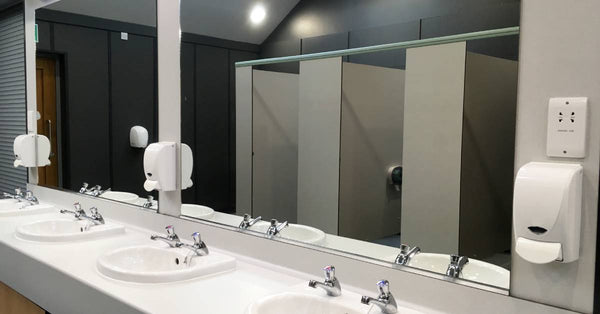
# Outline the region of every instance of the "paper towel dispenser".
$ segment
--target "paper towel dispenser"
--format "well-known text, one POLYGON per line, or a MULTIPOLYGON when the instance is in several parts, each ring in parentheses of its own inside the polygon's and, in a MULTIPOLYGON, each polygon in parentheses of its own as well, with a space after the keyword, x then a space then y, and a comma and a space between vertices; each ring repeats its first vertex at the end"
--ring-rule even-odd
POLYGON ((48 138, 43 135, 33 134, 24 134, 16 137, 13 144, 13 149, 15 158, 14 167, 22 166, 25 167, 43 167, 50 164, 50 142, 48 138))
POLYGON ((177 166, 176 155, 177 157, 176 147, 176 143, 172 142, 157 142, 149 145, 145 150, 143 162, 144 162, 144 170, 146 178, 144 185, 145 190, 149 192, 153 190, 164 191, 172 191, 176 190, 177 172, 176 173, 177 166))
POLYGON ((532 263, 543 264, 556 261, 564 263, 573 262, 579 258, 582 191, 582 166, 578 164, 531 162, 521 167, 517 174, 514 187, 513 210, 513 220, 516 243, 515 248, 516 253, 524 259, 532 263))

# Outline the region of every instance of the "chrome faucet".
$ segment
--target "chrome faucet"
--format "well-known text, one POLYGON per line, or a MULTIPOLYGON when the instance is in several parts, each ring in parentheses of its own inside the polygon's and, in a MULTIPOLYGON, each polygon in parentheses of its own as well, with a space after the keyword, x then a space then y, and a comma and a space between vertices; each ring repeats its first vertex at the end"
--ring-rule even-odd
POLYGON ((15 193, 14 195, 9 193, 4 192, 3 194, 3 198, 8 199, 12 199, 19 200, 19 199, 24 197, 24 194, 20 188, 15 188, 15 193))
POLYGON ((185 248, 193 252, 195 254, 191 255, 188 255, 185 260, 185 264, 189 264, 193 258, 201 256, 205 256, 209 254, 209 251, 207 245, 201 239, 200 233, 199 232, 195 232, 191 235, 195 243, 193 245, 189 245, 184 243, 181 243, 180 247, 185 248))
POLYGON ((39 200, 34 196, 33 192, 28 190, 28 191, 25 192, 25 196, 24 197, 20 197, 19 200, 21 202, 25 202, 29 204, 25 206, 40 204, 39 203, 39 200))
POLYGON ((87 182, 84 182, 82 185, 82 186, 79 191, 80 194, 87 194, 91 192, 91 190, 87 189, 89 185, 87 182))
POLYGON ((363 296, 361 299, 361 303, 368 305, 373 304, 379 307, 382 313, 386 314, 390 314, 397 313, 397 305, 395 299, 392 294, 389 290, 389 282, 386 280, 380 280, 377 284, 380 294, 376 299, 371 297, 363 296))
POLYGON ((411 247, 407 245, 401 244, 400 247, 400 252, 397 256, 395 260, 395 264, 404 265, 408 265, 408 264, 413 257, 417 254, 421 252, 420 248, 416 246, 411 248, 411 247))
POLYGON ((269 228, 267 229, 266 234, 271 237, 272 237, 278 234, 285 228, 289 226, 288 221, 287 221, 280 223, 275 219, 271 219, 269 228))
POLYGON ((462 272, 463 268, 469 261, 468 257, 454 254, 450 256, 450 263, 447 269, 446 274, 448 276, 452 278, 458 278, 462 272))
POLYGON ((60 210, 60 213, 63 214, 72 214, 76 219, 81 220, 81 216, 84 215, 85 215, 85 211, 82 208, 79 202, 77 202, 73 204, 75 209, 76 210, 72 211, 64 209, 60 210))
POLYGON ((341 295, 341 286, 338 279, 335 276, 335 266, 328 266, 323 269, 325 274, 325 278, 324 282, 318 282, 314 280, 310 280, 308 286, 314 288, 320 287, 326 291, 327 295, 336 297, 341 295))
POLYGON ((165 228, 167 233, 167 236, 165 237, 157 235, 151 235, 150 239, 153 240, 158 240, 162 241, 166 243, 172 248, 178 248, 182 246, 183 244, 177 234, 176 234, 173 226, 170 225, 165 228))
POLYGON ((261 215, 253 219, 250 218, 252 217, 248 214, 244 214, 243 219, 239 225, 239 228, 242 229, 247 229, 262 219, 261 215))
POLYGON ((154 197, 152 195, 148 195, 147 198, 147 200, 143 203, 142 207, 145 208, 151 208, 154 204, 154 197))
POLYGON ((103 216, 99 213, 97 208, 95 207, 90 208, 91 215, 87 215, 85 211, 81 206, 79 202, 74 203, 75 210, 73 211, 62 209, 64 210, 60 210, 60 213, 65 214, 71 214, 78 220, 86 220, 92 224, 87 225, 83 230, 88 231, 91 226, 104 225, 105 223, 103 216))
POLYGON ((88 189, 89 184, 85 182, 84 182, 82 186, 79 191, 80 194, 83 194, 92 196, 97 197, 105 193, 106 192, 111 190, 111 188, 105 189, 107 190, 102 190, 102 188, 99 184, 95 186, 90 189, 88 189))

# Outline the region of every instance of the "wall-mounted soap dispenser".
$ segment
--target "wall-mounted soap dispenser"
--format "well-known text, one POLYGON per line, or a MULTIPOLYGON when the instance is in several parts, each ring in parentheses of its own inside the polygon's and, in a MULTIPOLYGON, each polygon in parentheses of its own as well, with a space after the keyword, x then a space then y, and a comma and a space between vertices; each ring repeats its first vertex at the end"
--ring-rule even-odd
POLYGON ((24 134, 16 137, 13 144, 14 156, 15 156, 14 167, 22 166, 25 167, 43 167, 50 164, 50 142, 48 138, 42 135, 34 134, 24 134))
POLYGON ((145 190, 149 192, 153 190, 164 191, 172 191, 176 190, 177 173, 176 172, 177 166, 176 155, 177 157, 176 143, 172 142, 157 142, 149 145, 146 149, 144 155, 144 168, 146 179, 144 186, 145 190))
POLYGON ((193 170, 193 154, 191 148, 187 144, 181 143, 181 168, 182 178, 181 176, 182 184, 181 190, 187 189, 193 186, 193 182, 191 178, 193 170))
POLYGON ((514 189, 513 210, 514 228, 516 244, 515 249, 516 253, 524 259, 532 263, 539 264, 551 263, 555 261, 565 263, 573 262, 579 258, 582 191, 582 166, 578 164, 554 163, 530 162, 519 169, 515 182, 514 189))

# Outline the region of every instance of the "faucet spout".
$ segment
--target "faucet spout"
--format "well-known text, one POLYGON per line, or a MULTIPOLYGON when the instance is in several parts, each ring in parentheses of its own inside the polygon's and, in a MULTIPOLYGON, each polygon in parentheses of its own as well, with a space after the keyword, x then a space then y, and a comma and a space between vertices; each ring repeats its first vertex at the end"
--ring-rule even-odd
POLYGON ((464 267, 469 261, 468 257, 464 256, 455 255, 453 254, 450 258, 450 263, 447 269, 446 274, 448 277, 455 278, 459 278, 460 274, 461 274, 464 267))

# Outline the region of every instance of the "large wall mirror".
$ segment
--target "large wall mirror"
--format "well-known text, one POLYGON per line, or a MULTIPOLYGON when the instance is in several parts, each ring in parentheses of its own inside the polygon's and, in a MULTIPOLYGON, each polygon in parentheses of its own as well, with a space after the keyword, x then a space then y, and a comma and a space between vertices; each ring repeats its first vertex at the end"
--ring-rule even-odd
POLYGON ((143 155, 145 146, 158 140, 157 61, 156 0, 138 0, 133 4, 121 1, 61 0, 36 11, 37 42, 36 73, 38 124, 38 133, 47 136, 51 142, 51 165, 38 169, 39 184, 144 207, 157 207, 157 194, 144 191, 143 155))
POLYGON ((302 61, 272 60, 254 63, 243 61, 327 52, 519 26, 520 1, 465 1, 461 7, 440 0, 414 6, 403 1, 373 1, 359 5, 352 1, 242 1, 236 4, 181 0, 182 47, 181 52, 182 106, 182 143, 189 145, 194 154, 193 186, 182 192, 182 215, 247 229, 249 233, 292 240, 377 259, 400 269, 417 268, 454 281, 449 264, 465 264, 460 278, 507 291, 510 282, 512 196, 518 57, 518 29, 487 38, 357 54, 351 53, 302 61))

